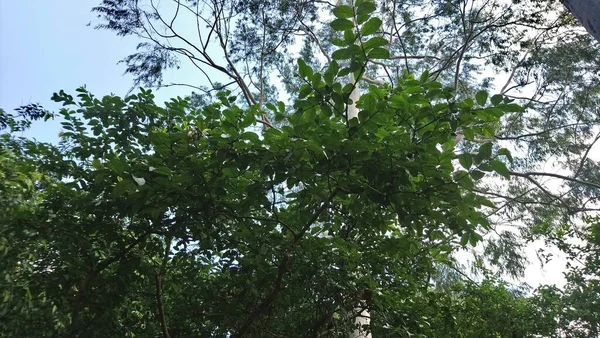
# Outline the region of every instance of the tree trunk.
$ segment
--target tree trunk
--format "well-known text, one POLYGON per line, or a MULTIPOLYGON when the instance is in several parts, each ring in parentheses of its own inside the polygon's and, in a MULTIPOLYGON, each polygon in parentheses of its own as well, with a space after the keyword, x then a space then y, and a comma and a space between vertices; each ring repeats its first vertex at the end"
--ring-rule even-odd
MULTIPOLYGON (((359 326, 348 338, 372 338, 371 334, 367 331, 361 329, 366 326, 367 328, 370 324, 370 314, 367 309, 363 309, 362 310, 360 306, 355 309, 359 311, 358 315, 355 319, 355 324, 359 326)), ((356 102, 360 99, 360 94, 358 88, 358 79, 352 77, 352 81, 355 86, 354 90, 350 93, 350 98, 353 102, 348 106, 347 113, 347 117, 348 121, 354 118, 358 118, 359 109, 356 106, 356 102)))
MULTIPOLYGON (((361 309, 359 304, 359 306, 355 309, 359 311, 358 315, 355 319, 355 324, 359 327, 350 334, 349 338, 372 338, 370 332, 364 330, 363 327, 370 327, 370 312, 366 309, 361 309)), ((351 77, 354 88, 349 97, 352 102, 348 107, 347 112, 347 117, 348 121, 354 118, 358 118, 359 109, 357 108, 356 103, 360 99, 360 94, 358 88, 358 82, 361 78, 355 78, 352 74, 351 77)), ((354 0, 346 0, 346 3, 354 8, 354 0)), ((357 23, 354 17, 355 33, 357 23)), ((338 0, 337 5, 341 5, 341 0, 338 0)))
POLYGON ((578 20, 595 39, 600 42, 600 0, 562 0, 563 3, 578 20))

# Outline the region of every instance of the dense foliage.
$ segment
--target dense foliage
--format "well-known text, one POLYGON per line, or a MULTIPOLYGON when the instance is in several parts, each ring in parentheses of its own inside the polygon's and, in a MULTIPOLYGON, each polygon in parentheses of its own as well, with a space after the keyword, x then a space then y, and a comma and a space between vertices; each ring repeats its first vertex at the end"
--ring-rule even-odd
MULTIPOLYGON (((600 184, 598 159, 592 156, 600 138, 600 120, 596 111, 599 103, 600 48, 559 1, 553 0, 438 0, 425 0, 362 2, 363 8, 370 8, 381 23, 373 33, 390 53, 389 59, 371 58, 358 83, 362 91, 370 85, 395 85, 404 72, 414 74, 429 73, 432 78, 446 86, 453 86, 460 99, 473 98, 479 90, 496 92, 511 98, 525 109, 505 113, 489 140, 513 151, 514 162, 509 166, 513 176, 510 182, 478 181, 477 190, 495 202, 498 207, 490 221, 493 229, 485 234, 490 244, 484 252, 475 252, 476 261, 484 260, 515 277, 522 274, 527 262, 522 250, 525 245, 540 238, 536 227, 543 223, 560 233, 564 223, 574 226, 582 219, 597 214, 600 184)), ((272 0, 268 1, 194 0, 159 2, 148 0, 103 0, 94 10, 102 20, 98 28, 142 39, 138 51, 124 59, 127 72, 135 76, 137 83, 155 86, 184 85, 194 87, 193 102, 200 105, 213 102, 215 90, 226 88, 239 95, 241 107, 258 104, 260 108, 288 97, 296 98, 304 81, 294 76, 296 54, 293 49, 300 43, 299 56, 315 70, 325 70, 333 60, 340 60, 345 37, 342 29, 351 26, 356 2, 349 0, 333 2, 272 0), (182 67, 187 72, 197 71, 198 77, 206 80, 192 83, 164 82, 162 76, 169 67, 182 67)), ((462 141, 459 146, 477 149, 478 142, 462 141)), ((265 116, 274 117, 267 109, 265 116)))
MULTIPOLYGON (((96 97, 81 87, 76 98, 62 91, 52 97, 65 106, 58 114, 64 121, 59 146, 16 137, 11 132, 27 128, 31 120, 53 117, 39 106, 22 107, 16 116, 0 111, 0 127, 9 131, 0 137, 0 288, 3 300, 0 310, 0 335, 12 337, 345 337, 356 328, 354 318, 366 308, 372 316, 368 330, 378 337, 514 337, 595 336, 599 331, 598 219, 582 218, 586 227, 575 227, 569 217, 582 211, 571 207, 598 192, 584 155, 581 173, 586 180, 575 178, 569 181, 576 192, 557 201, 526 169, 532 164, 497 142, 514 120, 532 115, 505 93, 494 96, 442 71, 429 71, 425 64, 398 72, 389 83, 370 81, 375 64, 394 61, 394 45, 384 37, 386 21, 372 15, 379 7, 369 0, 335 8, 329 31, 337 48, 322 70, 310 58, 297 60, 296 78, 285 80, 295 99, 292 105, 268 99, 265 74, 260 73, 259 94, 254 96, 235 69, 235 63, 254 53, 239 46, 257 46, 244 31, 248 14, 280 12, 275 23, 260 22, 272 37, 296 29, 300 7, 315 16, 312 2, 296 2, 297 12, 277 2, 251 2, 235 7, 226 1, 209 3, 244 14, 237 25, 239 39, 226 68, 241 89, 242 104, 227 90, 213 97, 176 98, 160 106, 149 89, 123 98, 115 96, 96 97), (543 238, 581 263, 570 268, 565 289, 548 286, 533 290, 508 285, 481 261, 477 261, 481 279, 475 282, 457 265, 454 252, 484 243, 493 262, 514 272, 517 259, 500 265, 501 258, 515 254, 521 237, 543 238), (499 239, 483 237, 498 232, 499 215, 508 208, 508 216, 519 212, 529 226, 524 236, 500 234, 499 239), (514 183, 518 177, 528 179, 538 190, 514 183), (361 86, 360 100, 353 102, 349 98, 356 86, 361 86), (348 119, 348 110, 355 104, 359 111, 358 118, 348 119), (417 78, 407 70, 418 70, 417 78)), ((143 28, 142 18, 160 20, 157 16, 139 15, 137 2, 105 0, 97 10, 114 19, 105 26, 126 35, 143 28)), ((449 18, 462 11, 450 1, 433 2, 449 18)), ((143 82, 157 80, 162 68, 132 70, 152 77, 139 79, 143 82)), ((276 64, 263 49, 252 62, 276 64)), ((265 39, 262 44, 277 47, 290 39, 265 39)), ((543 152, 555 136, 530 147, 543 152)), ((227 26, 220 16, 213 27, 227 26)), ((170 51, 156 45, 153 53, 170 51)), ((580 119, 591 118, 591 113, 581 112, 580 119)), ((462 23, 452 21, 447 30, 462 23)))

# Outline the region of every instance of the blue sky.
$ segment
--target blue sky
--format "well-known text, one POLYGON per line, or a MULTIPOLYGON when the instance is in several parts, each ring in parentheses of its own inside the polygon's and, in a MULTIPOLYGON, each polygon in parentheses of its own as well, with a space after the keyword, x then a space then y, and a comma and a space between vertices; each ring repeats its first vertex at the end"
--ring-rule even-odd
MULTIPOLYGON (((0 108, 10 111, 19 106, 31 103, 40 103, 47 109, 56 111, 61 107, 50 100, 52 94, 62 89, 69 93, 74 93, 76 88, 85 85, 96 97, 108 94, 125 95, 133 83, 132 77, 123 75, 125 68, 124 64, 117 65, 118 61, 135 51, 137 41, 133 38, 118 37, 113 32, 96 30, 92 27, 100 21, 90 9, 101 0, 83 1, 64 1, 29 0, 25 1, 0 1, 0 108)), ((34 137, 40 141, 57 142, 60 125, 58 121, 47 123, 37 123, 23 136, 34 137)), ((189 94, 187 89, 168 88, 157 93, 157 102, 162 102, 173 96, 189 94)), ((188 72, 178 72, 179 77, 193 76, 188 72)))

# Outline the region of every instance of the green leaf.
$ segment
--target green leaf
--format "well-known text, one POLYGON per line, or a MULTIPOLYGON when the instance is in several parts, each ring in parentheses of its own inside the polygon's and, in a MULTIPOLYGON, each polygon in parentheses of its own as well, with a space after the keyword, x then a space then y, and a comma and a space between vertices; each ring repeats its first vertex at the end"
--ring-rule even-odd
POLYGON ((372 49, 369 53, 368 51, 367 57, 371 59, 389 59, 390 55, 389 51, 387 49, 380 47, 372 49))
POLYGON ((108 161, 106 165, 117 174, 122 175, 124 171, 126 166, 125 163, 118 158, 114 157, 108 161))
POLYGON ((488 93, 487 92, 482 90, 483 91, 478 91, 476 94, 476 99, 477 103, 481 106, 485 105, 488 97, 488 93))
POLYGON ((488 142, 480 146, 479 150, 478 155, 481 156, 481 160, 489 159, 492 155, 492 150, 493 144, 490 142, 488 142))
POLYGON ((360 31, 363 36, 367 36, 376 33, 379 29, 381 27, 382 23, 381 19, 374 17, 365 22, 360 31))
POLYGON ((332 44, 339 47, 344 47, 348 46, 348 44, 345 40, 338 38, 333 38, 332 40, 332 44))
POLYGON ((307 65, 304 61, 304 60, 299 58, 297 61, 298 65, 298 71, 300 76, 304 78, 309 78, 313 75, 313 71, 312 68, 307 65))
POLYGON ((388 40, 382 37, 373 37, 367 41, 362 44, 362 46, 365 51, 368 51, 373 48, 385 46, 390 42, 388 40))
POLYGON ((495 208, 495 204, 491 201, 488 199, 484 197, 481 197, 477 199, 481 204, 482 206, 486 206, 491 208, 495 208))
POLYGON ((333 59, 329 65, 328 70, 329 71, 331 71, 334 75, 334 77, 338 73, 340 68, 338 62, 337 62, 334 60, 333 59))
POLYGON ((504 111, 501 109, 497 107, 488 107, 484 109, 485 113, 495 118, 499 118, 503 116, 504 115, 504 111))
POLYGON ((265 104, 266 108, 274 112, 277 112, 277 109, 275 105, 269 102, 265 104))
POLYGON ((123 195, 129 192, 135 191, 136 187, 134 183, 130 180, 125 179, 117 183, 113 189, 112 194, 116 197, 118 197, 123 195))
POLYGON ((473 159, 472 158, 472 154, 468 153, 463 153, 459 155, 458 154, 458 158, 459 162, 463 168, 468 169, 470 169, 471 168, 473 159))
POLYGON ((419 79, 421 84, 425 84, 429 78, 429 74, 430 75, 428 70, 425 70, 421 75, 419 79))
POLYGON ((355 28, 353 22, 347 19, 341 19, 339 18, 334 20, 330 23, 331 28, 336 31, 343 31, 355 28))
POLYGON ((164 166, 162 166, 157 168, 153 167, 149 167, 149 171, 152 172, 154 172, 161 175, 170 176, 172 172, 171 171, 168 167, 164 166))
POLYGON ((358 15, 356 18, 356 23, 359 25, 363 24, 365 22, 371 18, 371 16, 367 14, 365 15, 358 15))
POLYGON ((474 170, 470 172, 470 176, 475 180, 479 180, 485 176, 485 173, 481 171, 477 170, 474 170))
POLYGON ((501 161, 495 159, 489 162, 493 170, 500 175, 507 179, 510 179, 510 172, 506 165, 506 164, 501 161))
POLYGON ((503 95, 498 94, 491 96, 491 103, 495 106, 499 105, 503 100, 503 95))
POLYGON ((344 40, 351 50, 354 48, 358 47, 354 44, 358 37, 358 34, 355 33, 353 29, 352 30, 348 30, 344 31, 344 40))
POLYGON ((469 173, 463 170, 459 170, 452 174, 454 179, 457 182, 463 187, 467 189, 471 189, 475 186, 473 182, 469 176, 469 173))
POLYGON ((365 2, 360 3, 357 8, 357 16, 359 16, 368 15, 372 13, 376 10, 376 6, 374 2, 369 1, 365 1, 365 2))
POLYGON ((460 245, 462 246, 466 246, 467 245, 469 241, 469 237, 470 237, 468 233, 464 233, 461 237, 460 241, 460 245))
POLYGON ((350 68, 346 67, 342 69, 341 69, 338 74, 338 77, 342 77, 347 75, 350 74, 351 71, 350 68))
POLYGON ((478 169, 482 171, 489 172, 493 171, 493 169, 489 163, 480 163, 478 167, 478 169))
POLYGON ((514 160, 511 153, 508 149, 504 148, 500 148, 498 151, 498 155, 502 155, 506 157, 509 161, 511 163, 515 162, 514 161, 514 160))
POLYGON ((519 105, 515 103, 510 103, 499 107, 505 112, 521 112, 525 110, 519 105))
POLYGON ((312 87, 308 84, 304 84, 300 87, 299 91, 298 98, 301 99, 305 98, 313 92, 313 91, 312 87))
POLYGON ((332 59, 335 60, 342 60, 349 59, 353 56, 348 48, 344 48, 334 51, 332 54, 332 59))
POLYGON ((480 242, 483 239, 482 236, 477 233, 471 233, 469 237, 469 244, 471 244, 471 246, 475 247, 479 241, 480 242))
POLYGON ((470 141, 474 140, 474 133, 473 129, 469 128, 465 128, 462 130, 463 136, 464 134, 465 139, 470 141))
POLYGON ((367 111, 372 112, 374 111, 376 107, 377 101, 374 96, 370 92, 360 96, 360 107, 367 111))
POLYGON ((345 19, 353 17, 354 13, 352 7, 347 5, 338 5, 340 6, 336 6, 333 10, 333 13, 336 17, 341 19, 345 19))
POLYGON ((96 169, 100 169, 102 168, 102 164, 100 160, 98 158, 94 158, 92 161, 92 166, 96 169))

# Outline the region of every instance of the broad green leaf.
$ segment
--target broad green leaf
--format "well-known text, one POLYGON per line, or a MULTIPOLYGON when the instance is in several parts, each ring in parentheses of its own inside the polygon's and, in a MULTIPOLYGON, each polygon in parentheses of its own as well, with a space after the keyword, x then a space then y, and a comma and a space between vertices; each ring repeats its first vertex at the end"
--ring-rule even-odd
POLYGON ((345 40, 338 38, 333 38, 332 40, 332 44, 339 47, 344 47, 348 46, 348 44, 345 40))
POLYGON ((367 57, 371 59, 389 59, 390 55, 388 50, 384 48, 380 47, 372 49, 369 53, 368 51, 367 57))
POLYGON ((92 162, 92 166, 96 169, 100 169, 102 168, 102 164, 100 160, 98 158, 94 158, 92 162))
POLYGON ((115 197, 119 197, 129 192, 131 192, 135 191, 136 187, 134 182, 130 180, 124 179, 117 183, 113 189, 112 193, 115 197))
POLYGON ((488 163, 480 163, 478 167, 478 169, 482 171, 489 172, 493 171, 493 170, 492 166, 488 163))
POLYGON ((458 154, 458 158, 459 162, 463 168, 467 169, 467 170, 471 168, 472 164, 472 154, 468 153, 463 153, 459 155, 458 154))
POLYGON ((488 93, 485 91, 481 90, 476 93, 476 99, 477 103, 481 106, 483 106, 486 104, 488 96, 488 93))
POLYGON ((506 165, 501 161, 495 159, 489 162, 494 171, 500 175, 507 179, 510 179, 510 172, 506 165))
POLYGON ((374 12, 377 8, 374 2, 370 1, 367 1, 360 3, 357 8, 357 16, 361 16, 368 15, 374 12))
POLYGON ((344 40, 345 42, 349 47, 350 50, 356 46, 354 44, 358 37, 358 35, 353 31, 355 30, 345 30, 343 34, 344 34, 344 40))
POLYGON ((505 112, 521 112, 525 110, 519 105, 515 103, 511 103, 501 106, 501 109, 505 112))
POLYGON ((270 111, 277 112, 277 107, 275 107, 275 105, 270 102, 268 102, 265 104, 265 108, 266 106, 270 111))
POLYGON ((382 23, 381 19, 374 17, 373 17, 363 24, 360 31, 363 36, 367 36, 376 33, 379 29, 381 27, 382 23))
MULTIPOLYGON (((429 78, 429 71, 427 70, 425 70, 421 75, 419 79, 421 84, 425 84, 429 78)), ((430 86, 427 88, 431 88, 430 86)))
POLYGON ((477 199, 481 204, 481 205, 492 208, 495 208, 495 204, 491 201, 488 199, 484 197, 481 197, 477 199))
POLYGON ((347 19, 341 19, 340 18, 333 20, 330 24, 331 28, 336 31, 341 31, 350 30, 354 28, 354 26, 353 22, 347 19))
POLYGON ((385 46, 390 42, 388 40, 382 37, 373 37, 362 44, 362 46, 364 50, 368 51, 373 48, 385 46))
POLYGON ((339 77, 343 77, 351 73, 351 72, 350 68, 346 67, 344 68, 343 68, 339 71, 338 76, 339 77))
POLYGON ((332 60, 329 65, 328 70, 329 71, 331 71, 335 77, 338 73, 340 68, 338 62, 334 60, 332 60))
POLYGON ((351 6, 345 5, 338 5, 333 9, 333 13, 336 17, 341 19, 345 19, 353 17, 354 13, 353 9, 351 6))
POLYGON ((495 106, 499 105, 503 100, 503 95, 498 94, 491 96, 491 103, 495 106))
POLYGON ((460 245, 462 246, 466 246, 469 242, 470 237, 469 233, 464 233, 461 237, 460 241, 460 245))
POLYGON ((469 242, 471 245, 471 246, 475 247, 479 241, 480 242, 483 239, 482 236, 477 233, 471 233, 469 237, 469 242))
POLYGON ((349 59, 353 56, 348 48, 344 48, 334 51, 332 54, 332 59, 335 60, 342 60, 349 59))
POLYGON ((368 111, 373 112, 376 108, 377 101, 376 100, 372 94, 368 93, 366 94, 361 95, 360 100, 360 106, 364 109, 368 111))
POLYGON ((329 70, 323 74, 323 79, 326 84, 331 85, 333 82, 335 78, 335 76, 333 72, 329 70))
POLYGON ((162 167, 149 167, 149 171, 152 172, 154 172, 161 175, 169 176, 173 173, 172 172, 169 168, 165 166, 160 166, 162 167))
POLYGON ((490 115, 496 118, 500 118, 504 115, 504 111, 500 108, 496 107, 488 107, 484 109, 485 113, 490 115))
POLYGON ((502 155, 506 157, 509 161, 511 164, 514 161, 511 153, 508 149, 504 148, 500 148, 499 150, 498 148, 498 155, 502 155))
POLYGON ((118 158, 116 157, 112 157, 105 165, 116 173, 120 175, 122 175, 125 169, 126 165, 125 163, 118 158))
POLYGON ((303 59, 299 58, 297 61, 298 65, 298 71, 300 76, 306 78, 308 77, 309 78, 313 75, 313 71, 311 67, 307 65, 306 64, 303 59))
POLYGON ((470 141, 474 140, 474 132, 472 128, 465 128, 462 130, 463 136, 464 134, 465 139, 470 141))
POLYGON ((492 155, 492 149, 493 145, 491 142, 487 142, 480 146, 478 153, 482 160, 489 159, 492 155))
POLYGON ((477 170, 473 170, 470 172, 470 176, 475 180, 479 180, 485 176, 485 173, 481 171, 477 170))
POLYGON ((457 182, 463 187, 467 189, 471 189, 474 187, 474 183, 471 179, 468 172, 467 172, 463 170, 457 170, 453 175, 454 180, 457 182))
POLYGON ((308 84, 303 84, 300 88, 298 96, 299 99, 305 98, 313 92, 313 88, 308 84))
POLYGON ((365 14, 361 15, 358 15, 356 18, 356 23, 359 25, 363 24, 365 22, 371 18, 371 15, 365 14))

